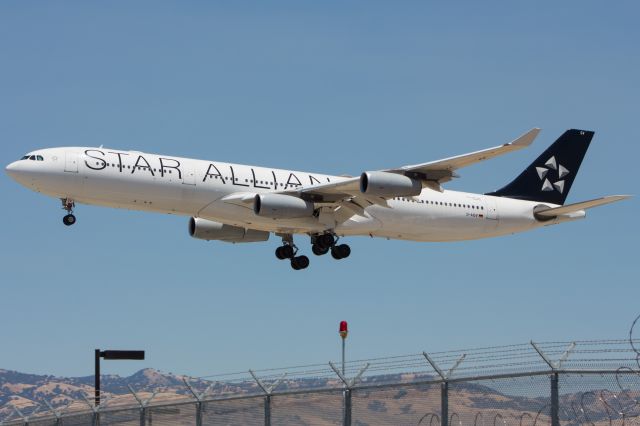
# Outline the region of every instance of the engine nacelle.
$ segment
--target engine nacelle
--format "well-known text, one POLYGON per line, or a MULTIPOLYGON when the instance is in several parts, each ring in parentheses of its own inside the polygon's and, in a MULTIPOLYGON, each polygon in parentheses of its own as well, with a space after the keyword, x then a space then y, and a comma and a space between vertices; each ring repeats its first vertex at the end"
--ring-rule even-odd
POLYGON ((287 219, 309 217, 313 215, 314 211, 314 203, 293 196, 281 194, 268 194, 257 194, 254 199, 254 204, 253 208, 256 215, 276 219, 287 219))
POLYGON ((194 238, 206 240, 217 240, 234 243, 253 242, 259 242, 269 240, 270 233, 266 231, 247 229, 204 219, 191 217, 188 226, 190 236, 194 238))
POLYGON ((363 194, 386 197, 403 196, 415 196, 420 194, 422 190, 422 183, 420 180, 411 178, 403 175, 392 173, 375 171, 373 172, 363 172, 360 178, 360 189, 363 194))

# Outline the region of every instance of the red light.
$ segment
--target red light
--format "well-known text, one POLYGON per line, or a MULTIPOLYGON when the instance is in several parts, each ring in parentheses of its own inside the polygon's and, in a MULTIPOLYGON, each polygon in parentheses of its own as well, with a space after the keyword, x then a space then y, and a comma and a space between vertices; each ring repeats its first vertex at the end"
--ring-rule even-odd
POLYGON ((340 336, 344 339, 347 337, 348 331, 348 325, 346 321, 341 321, 340 324, 339 328, 339 332, 340 336))

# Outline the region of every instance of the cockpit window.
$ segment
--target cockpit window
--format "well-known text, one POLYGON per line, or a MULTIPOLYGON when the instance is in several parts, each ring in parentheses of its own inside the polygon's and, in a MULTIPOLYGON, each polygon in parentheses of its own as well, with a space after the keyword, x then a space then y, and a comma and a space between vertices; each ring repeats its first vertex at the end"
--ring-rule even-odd
POLYGON ((22 157, 21 160, 25 160, 40 161, 44 161, 44 159, 42 155, 26 155, 22 157))

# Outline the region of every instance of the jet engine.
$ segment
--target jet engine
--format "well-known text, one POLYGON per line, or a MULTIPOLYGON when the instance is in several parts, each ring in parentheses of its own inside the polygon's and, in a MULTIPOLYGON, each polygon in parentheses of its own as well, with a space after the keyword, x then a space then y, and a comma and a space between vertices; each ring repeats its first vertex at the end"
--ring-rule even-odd
POLYGON ((270 233, 266 231, 247 229, 204 219, 191 217, 188 226, 190 236, 197 239, 210 240, 217 240, 234 243, 253 242, 265 241, 269 239, 270 233))
POLYGON ((281 194, 271 194, 257 194, 254 199, 254 203, 253 210, 256 215, 276 219, 288 219, 308 217, 312 216, 314 212, 314 203, 293 196, 281 194))
POLYGON ((361 192, 368 195, 388 197, 401 196, 415 196, 420 194, 422 190, 422 184, 420 180, 412 178, 399 174, 375 171, 373 172, 363 172, 360 178, 360 188, 361 192))

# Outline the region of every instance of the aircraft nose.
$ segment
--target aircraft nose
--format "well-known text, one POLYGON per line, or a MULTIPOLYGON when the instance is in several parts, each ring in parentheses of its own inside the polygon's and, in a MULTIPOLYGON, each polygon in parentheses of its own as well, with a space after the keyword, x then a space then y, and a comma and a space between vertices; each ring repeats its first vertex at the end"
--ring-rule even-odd
POLYGON ((6 166, 5 171, 8 175, 15 179, 17 179, 20 175, 22 171, 21 169, 22 169, 18 161, 15 161, 6 166))

